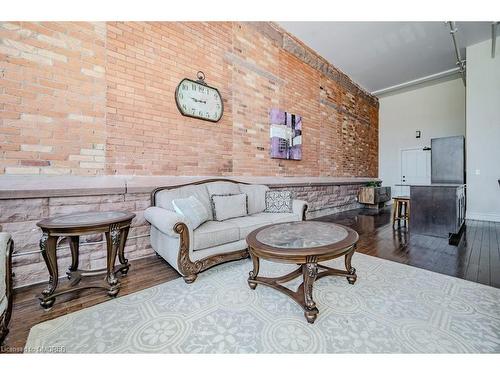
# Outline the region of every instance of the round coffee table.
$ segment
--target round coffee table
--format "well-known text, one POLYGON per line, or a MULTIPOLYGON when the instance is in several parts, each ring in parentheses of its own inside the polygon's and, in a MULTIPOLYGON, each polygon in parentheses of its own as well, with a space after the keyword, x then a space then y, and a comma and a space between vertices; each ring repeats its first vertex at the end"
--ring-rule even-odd
POLYGON ((109 296, 114 297, 119 293, 120 284, 115 274, 119 272, 125 276, 129 269, 128 261, 124 255, 124 249, 131 222, 136 215, 132 213, 119 211, 109 211, 107 212, 89 212, 69 214, 45 219, 37 223, 43 232, 40 241, 40 248, 49 272, 49 286, 43 290, 40 299, 40 303, 43 308, 48 309, 52 307, 55 301, 55 297, 70 292, 86 288, 99 288, 107 290, 109 296), (85 270, 79 269, 79 236, 98 233, 104 233, 106 238, 107 260, 107 268, 95 270, 85 270), (66 273, 71 282, 69 286, 61 290, 57 290, 59 276, 56 249, 59 237, 68 237, 72 259, 69 269, 66 273), (83 285, 78 285, 83 277, 105 274, 104 280, 90 283, 83 285), (118 256, 120 264, 115 266, 116 256, 118 256))
POLYGON ((314 281, 328 275, 345 276, 350 284, 354 284, 357 278, 356 271, 351 265, 351 260, 359 237, 356 231, 344 226, 331 223, 315 221, 302 221, 268 225, 257 229, 250 233, 246 238, 253 263, 253 270, 249 273, 248 284, 254 290, 258 284, 267 285, 289 296, 303 308, 305 317, 309 323, 314 323, 319 312, 313 299, 312 293, 314 281), (283 276, 277 277, 259 277, 259 258, 275 262, 299 264, 297 269, 283 276), (337 258, 345 255, 345 270, 334 269, 317 263, 337 258), (295 292, 280 284, 293 280, 302 274, 303 282, 295 292))

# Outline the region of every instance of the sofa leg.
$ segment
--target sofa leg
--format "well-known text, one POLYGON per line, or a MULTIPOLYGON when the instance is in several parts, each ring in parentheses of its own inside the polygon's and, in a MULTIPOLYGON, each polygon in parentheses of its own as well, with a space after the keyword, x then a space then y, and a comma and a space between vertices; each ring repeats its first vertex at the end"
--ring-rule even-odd
POLYGON ((190 274, 192 275, 187 275, 183 276, 184 281, 188 284, 189 284, 193 283, 196 279, 197 278, 197 274, 190 274))
POLYGON ((302 221, 306 221, 307 220, 306 218, 306 214, 308 207, 308 205, 304 205, 303 211, 302 214, 302 221))

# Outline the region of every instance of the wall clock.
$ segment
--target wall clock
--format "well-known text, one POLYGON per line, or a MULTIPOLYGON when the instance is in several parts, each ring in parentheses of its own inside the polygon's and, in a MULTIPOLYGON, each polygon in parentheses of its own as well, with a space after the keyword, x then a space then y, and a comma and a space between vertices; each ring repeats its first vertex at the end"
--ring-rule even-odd
POLYGON ((205 76, 203 72, 199 71, 197 74, 197 79, 196 81, 186 78, 181 81, 177 87, 175 93, 175 98, 177 106, 182 115, 214 122, 218 122, 221 118, 223 114, 223 105, 222 98, 217 88, 211 87, 205 83, 205 76))

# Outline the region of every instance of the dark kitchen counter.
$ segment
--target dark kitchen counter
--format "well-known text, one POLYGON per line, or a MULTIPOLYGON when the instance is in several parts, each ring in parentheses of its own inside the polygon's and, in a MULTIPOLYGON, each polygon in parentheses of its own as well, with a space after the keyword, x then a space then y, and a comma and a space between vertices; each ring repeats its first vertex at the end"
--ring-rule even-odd
POLYGON ((426 185, 409 184, 410 188, 411 209, 410 212, 410 230, 414 233, 443 237, 451 239, 452 236, 459 234, 464 223, 465 215, 465 184, 449 184, 435 183, 426 185))

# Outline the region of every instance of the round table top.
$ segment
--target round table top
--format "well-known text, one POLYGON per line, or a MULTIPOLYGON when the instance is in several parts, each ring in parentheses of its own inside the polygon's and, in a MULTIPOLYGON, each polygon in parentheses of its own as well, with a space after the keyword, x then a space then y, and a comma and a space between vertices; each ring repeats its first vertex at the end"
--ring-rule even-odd
POLYGON ((257 229, 250 233, 247 237, 247 241, 252 251, 258 251, 260 256, 271 258, 283 258, 291 257, 295 259, 298 256, 318 256, 322 257, 327 256, 334 256, 353 246, 359 239, 357 232, 350 228, 338 224, 316 221, 301 221, 299 222, 291 222, 268 225, 257 229))
POLYGON ((37 223, 37 226, 44 228, 68 228, 85 227, 103 225, 108 225, 122 222, 130 220, 134 218, 136 214, 122 211, 106 211, 104 212, 92 212, 76 213, 48 218, 44 219, 37 223))

